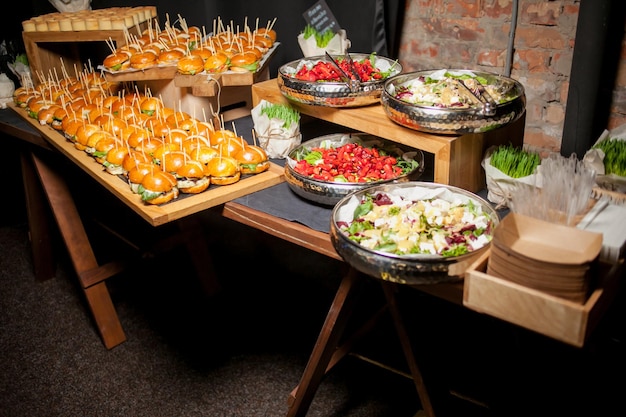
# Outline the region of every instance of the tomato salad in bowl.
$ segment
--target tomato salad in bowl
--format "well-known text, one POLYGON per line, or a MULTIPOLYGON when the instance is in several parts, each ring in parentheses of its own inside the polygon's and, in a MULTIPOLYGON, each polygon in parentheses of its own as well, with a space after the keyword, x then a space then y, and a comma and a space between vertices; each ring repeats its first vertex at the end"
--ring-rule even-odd
POLYGON ((402 69, 401 65, 396 61, 372 53, 370 54, 351 54, 349 58, 345 56, 319 56, 305 58, 282 65, 278 72, 278 82, 281 93, 287 98, 293 101, 306 104, 330 107, 354 107, 368 105, 379 102, 384 82, 390 78, 401 73, 402 69))
POLYGON ((289 152, 285 166, 285 177, 290 188, 301 197, 323 205, 334 205, 342 198, 353 191, 380 184, 401 182, 418 179, 424 171, 424 155, 420 150, 404 148, 393 142, 371 135, 362 133, 329 134, 306 142, 289 152))

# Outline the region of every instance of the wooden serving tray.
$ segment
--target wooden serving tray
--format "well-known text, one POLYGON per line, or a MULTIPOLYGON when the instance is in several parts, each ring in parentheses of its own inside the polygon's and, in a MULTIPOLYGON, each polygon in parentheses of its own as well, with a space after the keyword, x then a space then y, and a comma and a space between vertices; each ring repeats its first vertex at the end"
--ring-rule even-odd
POLYGON ((41 133, 43 137, 59 151, 65 155, 98 182, 153 226, 158 226, 224 203, 243 196, 280 183, 284 181, 284 168, 272 162, 269 170, 259 174, 242 176, 241 180, 233 184, 224 186, 211 185, 208 190, 198 194, 190 195, 181 194, 177 199, 159 206, 144 203, 139 195, 132 192, 124 179, 110 174, 104 170, 102 166, 86 153, 75 148, 63 135, 47 125, 40 125, 38 121, 29 117, 23 109, 18 108, 13 104, 9 104, 12 109, 41 133))
POLYGON ((490 251, 486 251, 465 273, 463 300, 463 305, 475 311, 489 315, 577 347, 581 348, 608 308, 617 292, 620 276, 624 266, 623 261, 613 264, 602 264, 601 272, 595 288, 584 303, 578 303, 558 297, 503 279, 489 275, 486 272, 490 251))
POLYGON ((260 81, 268 78, 269 62, 275 53, 281 43, 277 42, 265 53, 259 64, 259 67, 256 72, 247 71, 243 72, 228 71, 216 74, 209 74, 204 71, 194 75, 187 75, 178 73, 176 65, 161 66, 157 66, 143 70, 135 70, 131 69, 117 72, 107 70, 99 66, 108 81, 116 82, 137 81, 164 80, 174 80, 175 87, 190 87, 199 92, 194 91, 194 95, 201 96, 212 96, 217 95, 218 89, 216 82, 222 87, 237 86, 248 86, 260 81))

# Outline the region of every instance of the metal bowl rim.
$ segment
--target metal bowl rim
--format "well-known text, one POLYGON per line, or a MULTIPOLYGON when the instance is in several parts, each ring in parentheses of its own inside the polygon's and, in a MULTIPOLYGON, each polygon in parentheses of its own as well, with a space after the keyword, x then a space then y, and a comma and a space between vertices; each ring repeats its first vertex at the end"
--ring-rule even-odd
MULTIPOLYGON (((458 114, 469 114, 480 113, 482 107, 476 105, 469 108, 442 108, 431 106, 420 105, 407 102, 396 98, 388 91, 391 85, 399 82, 403 83, 409 81, 410 79, 440 71, 438 68, 437 70, 422 70, 397 74, 386 79, 383 86, 382 93, 386 98, 406 107, 416 109, 432 110, 433 112, 458 114)), ((497 108, 505 107, 517 100, 522 99, 525 95, 525 90, 522 84, 513 78, 481 70, 476 71, 465 69, 446 69, 451 72, 458 71, 469 71, 477 75, 486 75, 492 77, 496 77, 513 83, 516 88, 520 90, 519 95, 505 102, 496 104, 497 108)))
POLYGON ((351 188, 357 186, 361 188, 365 187, 374 186, 385 184, 413 175, 424 170, 424 155, 422 151, 418 149, 411 149, 409 152, 396 142, 366 133, 349 133, 337 133, 320 136, 302 143, 298 146, 290 151, 285 162, 285 169, 289 170, 290 175, 307 182, 317 184, 339 188, 351 188), (411 152, 415 152, 417 157, 412 159, 417 161, 419 165, 412 171, 394 179, 371 182, 336 182, 316 180, 296 172, 291 164, 291 161, 297 161, 292 157, 300 148, 310 147, 316 143, 320 143, 333 137, 342 137, 347 135, 351 138, 357 138, 363 136, 371 137, 372 139, 379 140, 385 143, 396 146, 405 153, 411 152))
POLYGON ((490 243, 487 244, 477 250, 459 256, 449 257, 444 257, 440 255, 428 255, 420 254, 398 255, 390 253, 368 249, 350 240, 344 233, 340 231, 336 223, 337 211, 344 205, 354 196, 361 193, 381 191, 389 187, 403 188, 414 187, 437 188, 445 188, 451 191, 471 198, 479 202, 484 210, 488 211, 493 223, 492 228, 495 228, 499 223, 500 219, 498 213, 487 200, 471 192, 458 187, 438 183, 418 181, 410 181, 406 182, 393 184, 382 184, 351 192, 336 203, 331 212, 331 227, 332 231, 331 236, 336 235, 341 239, 346 242, 357 251, 365 252, 375 256, 379 256, 394 261, 432 262, 445 263, 455 263, 459 261, 482 252, 488 248, 490 243))

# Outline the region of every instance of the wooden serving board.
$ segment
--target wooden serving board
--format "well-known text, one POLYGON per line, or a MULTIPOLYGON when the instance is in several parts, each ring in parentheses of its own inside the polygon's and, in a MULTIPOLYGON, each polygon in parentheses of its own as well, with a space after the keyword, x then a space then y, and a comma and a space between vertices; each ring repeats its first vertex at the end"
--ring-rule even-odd
POLYGON ((59 132, 47 125, 40 125, 38 121, 28 116, 24 110, 10 104, 12 109, 41 133, 44 138, 58 150, 79 166, 83 170, 153 226, 158 226, 184 217, 280 183, 284 181, 284 168, 272 162, 269 170, 259 174, 242 176, 241 180, 233 184, 224 186, 211 185, 208 190, 198 194, 190 195, 180 194, 177 199, 165 204, 157 206, 144 203, 139 195, 132 192, 126 181, 121 177, 110 174, 104 170, 102 166, 86 153, 77 149, 59 132))
POLYGON ((623 260, 613 264, 601 263, 597 279, 597 285, 584 303, 578 303, 548 294, 486 273, 490 253, 488 250, 468 268, 465 275, 463 301, 464 306, 475 311, 489 315, 577 347, 583 347, 586 341, 615 297, 619 283, 619 277, 623 276, 624 266, 623 260))
POLYGON ((194 75, 187 75, 178 73, 176 65, 157 66, 143 70, 135 70, 131 69, 122 71, 109 71, 99 66, 108 81, 117 82, 158 80, 174 80, 175 87, 190 87, 200 92, 193 95, 202 96, 212 96, 217 95, 218 89, 215 83, 219 83, 220 87, 239 86, 248 86, 260 81, 265 80, 269 78, 269 63, 281 43, 276 42, 265 54, 259 63, 259 66, 256 72, 244 71, 227 71, 222 73, 210 74, 204 71, 194 75))

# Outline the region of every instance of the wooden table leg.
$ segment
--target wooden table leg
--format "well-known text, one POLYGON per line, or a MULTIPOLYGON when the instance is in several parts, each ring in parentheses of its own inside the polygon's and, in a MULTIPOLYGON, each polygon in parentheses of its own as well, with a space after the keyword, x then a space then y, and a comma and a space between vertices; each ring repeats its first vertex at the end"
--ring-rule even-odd
POLYGON ((29 152, 22 152, 20 156, 28 222, 29 228, 32 256, 36 280, 43 281, 54 277, 56 273, 56 261, 52 243, 52 231, 50 225, 51 220, 49 207, 45 200, 41 184, 36 174, 32 159, 29 152))
POLYGON ((305 369, 298 385, 289 398, 289 406, 287 417, 300 417, 306 415, 317 389, 329 365, 347 324, 355 298, 355 291, 358 278, 358 273, 351 268, 341 282, 305 369))
POLYGON ((390 312, 408 365, 417 390, 421 405, 427 417, 435 417, 435 412, 421 372, 418 366, 410 340, 409 335, 402 319, 402 315, 399 309, 395 292, 397 291, 396 284, 382 281, 382 285, 390 312))
POLYGON ((217 278, 214 268, 210 249, 206 240, 206 237, 201 235, 203 231, 200 222, 195 218, 187 217, 178 220, 179 227, 183 235, 193 237, 190 239, 186 239, 185 244, 189 255, 195 267, 199 279, 206 295, 213 296, 220 292, 221 286, 217 278))
POLYGON ((94 254, 79 214, 67 185, 62 177, 35 154, 31 154, 33 165, 40 181, 68 252, 105 346, 110 349, 125 341, 126 337, 120 323, 105 282, 106 279, 118 273, 123 269, 123 264, 111 263, 100 266, 94 254))

